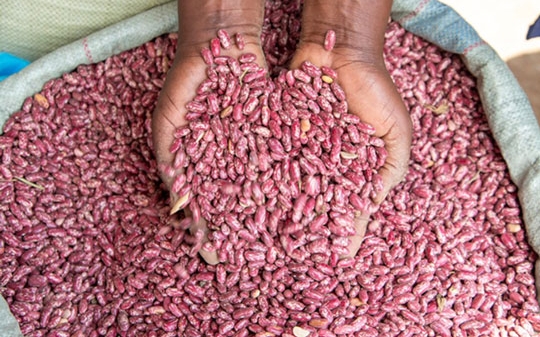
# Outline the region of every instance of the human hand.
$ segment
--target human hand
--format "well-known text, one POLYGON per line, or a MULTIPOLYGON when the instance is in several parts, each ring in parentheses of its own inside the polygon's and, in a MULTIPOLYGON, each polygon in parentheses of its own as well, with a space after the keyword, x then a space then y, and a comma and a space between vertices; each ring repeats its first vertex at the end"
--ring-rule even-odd
MULTIPOLYGON (((384 139, 388 157, 386 162, 379 172, 383 181, 383 190, 378 193, 374 201, 377 204, 381 203, 392 188, 402 180, 407 170, 410 152, 412 127, 410 117, 393 82, 384 65, 383 54, 384 35, 392 1, 373 2, 365 0, 344 2, 340 7, 321 0, 306 0, 304 4, 301 39, 290 66, 292 68, 298 68, 302 62, 308 60, 317 66, 327 66, 337 71, 337 80, 347 96, 349 111, 357 115, 365 122, 372 125, 376 131, 375 135, 384 139), (324 50, 323 43, 326 31, 330 29, 336 31, 336 45, 331 51, 324 50)), ((365 233, 370 214, 363 214, 356 218, 356 236, 350 237, 349 256, 353 257, 359 249, 365 233)))
MULTIPOLYGON (((170 147, 174 139, 174 132, 178 127, 186 125, 186 104, 193 99, 198 87, 207 77, 207 66, 201 56, 200 52, 203 47, 208 47, 210 39, 215 38, 218 29, 225 29, 232 37, 238 32, 244 36, 246 44, 244 50, 240 50, 231 43, 231 48, 227 50, 221 47, 221 55, 236 57, 244 53, 251 53, 255 54, 260 65, 265 66, 260 40, 264 11, 264 2, 247 0, 236 2, 207 1, 204 6, 198 1, 179 1, 178 6, 179 25, 177 50, 175 58, 159 97, 152 121, 152 129, 154 150, 159 167, 172 166, 174 156, 170 151, 170 147)), ((202 219, 190 225, 189 231, 194 235, 200 230, 204 233, 203 237, 205 241, 208 230, 205 220, 202 219)), ((201 249, 199 253, 209 264, 215 264, 219 262, 216 253, 201 249)), ((169 175, 159 172, 166 187, 170 190, 173 182, 169 175)), ((179 197, 176 193, 170 192, 171 205, 175 204, 179 197)), ((186 217, 191 217, 191 209, 185 209, 186 217)), ((173 226, 180 220, 172 218, 173 226)))

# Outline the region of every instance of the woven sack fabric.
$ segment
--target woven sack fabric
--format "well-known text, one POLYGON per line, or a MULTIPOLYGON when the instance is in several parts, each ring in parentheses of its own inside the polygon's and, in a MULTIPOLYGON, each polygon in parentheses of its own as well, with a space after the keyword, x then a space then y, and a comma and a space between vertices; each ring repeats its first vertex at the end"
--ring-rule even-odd
POLYGON ((69 0, 2 0, 0 7, 0 51, 4 51, 30 61, 34 60, 80 38, 156 6, 171 0, 95 0, 91 1, 69 0))

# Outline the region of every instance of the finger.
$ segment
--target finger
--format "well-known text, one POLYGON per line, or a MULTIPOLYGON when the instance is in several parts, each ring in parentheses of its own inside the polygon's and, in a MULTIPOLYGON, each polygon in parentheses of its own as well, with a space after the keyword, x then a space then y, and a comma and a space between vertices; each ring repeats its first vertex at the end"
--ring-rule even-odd
POLYGON ((325 51, 322 45, 314 43, 306 42, 300 42, 297 49, 294 54, 289 64, 289 68, 292 69, 300 68, 301 64, 305 61, 309 61, 315 65, 319 67, 323 66, 330 66, 332 63, 332 53, 325 51))
POLYGON ((383 137, 388 156, 384 165, 379 171, 382 179, 383 185, 382 191, 377 194, 374 200, 375 204, 380 204, 386 197, 390 191, 392 189, 403 180, 407 172, 410 157, 411 139, 411 123, 410 118, 406 115, 401 114, 397 116, 396 123, 390 129, 387 135, 383 137))
POLYGON ((175 154, 170 151, 172 145, 175 139, 174 134, 177 128, 186 123, 184 116, 186 111, 184 106, 187 102, 187 98, 182 97, 179 93, 183 92, 178 79, 181 77, 182 69, 178 70, 179 66, 175 66, 170 71, 167 77, 164 88, 160 93, 157 104, 152 116, 152 138, 153 148, 161 179, 170 190, 173 177, 175 176, 174 172, 170 172, 166 173, 166 168, 170 168, 171 164, 173 163, 175 154))
MULTIPOLYGON (((208 230, 207 222, 202 218, 197 222, 192 224, 189 230, 192 235, 195 235, 198 231, 202 231, 203 235, 202 237, 201 248, 198 252, 199 254, 208 264, 213 265, 219 263, 219 259, 216 251, 209 251, 204 249, 204 244, 209 241, 208 238, 208 234, 209 228, 208 230)), ((187 216, 191 217, 191 210, 188 208, 186 208, 185 212, 187 216)))
POLYGON ((209 241, 208 238, 208 226, 206 225, 206 221, 203 219, 197 223, 192 225, 188 230, 194 235, 198 230, 202 230, 203 232, 202 247, 199 251, 199 255, 209 264, 214 265, 219 263, 219 259, 216 251, 209 251, 204 249, 204 244, 209 241))
POLYGON ((345 255, 341 256, 341 258, 354 258, 360 248, 364 238, 365 234, 369 221, 369 216, 365 214, 360 214, 355 217, 354 225, 355 229, 355 235, 349 237, 350 243, 348 247, 349 253, 345 255))
MULTIPOLYGON (((165 125, 160 128, 153 126, 153 133, 152 131, 154 154, 156 159, 158 174, 167 189, 170 190, 173 184, 174 178, 177 174, 171 165, 174 159, 174 155, 169 151, 170 145, 174 140, 174 130, 173 130, 165 125)), ((152 120, 153 124, 164 123, 159 119, 163 119, 156 112, 152 120)), ((170 202, 172 206, 174 203, 170 202)))

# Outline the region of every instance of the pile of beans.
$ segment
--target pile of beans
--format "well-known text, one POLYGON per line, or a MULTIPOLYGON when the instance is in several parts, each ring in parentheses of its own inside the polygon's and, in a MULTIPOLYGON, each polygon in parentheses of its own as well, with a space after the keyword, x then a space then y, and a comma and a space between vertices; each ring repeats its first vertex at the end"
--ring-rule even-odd
MULTIPOLYGON (((387 66, 411 114, 414 128, 412 154, 407 179, 393 190, 374 215, 361 248, 355 258, 299 261, 271 242, 240 240, 235 260, 212 266, 191 254, 194 238, 181 228, 166 228, 170 207, 167 193, 161 186, 151 148, 150 116, 175 51, 176 35, 170 34, 96 64, 84 66, 47 83, 41 92, 32 97, 6 122, 0 141, 0 223, 8 224, 0 227, 0 289, 26 336, 381 336, 530 336, 540 329, 540 317, 532 271, 536 256, 527 243, 516 191, 483 114, 475 82, 458 57, 444 52, 391 22, 386 33, 385 56, 387 66)), ((268 2, 265 25, 264 44, 266 56, 275 55, 270 74, 279 75, 287 59, 277 59, 275 50, 293 50, 299 29, 297 1, 268 2)))

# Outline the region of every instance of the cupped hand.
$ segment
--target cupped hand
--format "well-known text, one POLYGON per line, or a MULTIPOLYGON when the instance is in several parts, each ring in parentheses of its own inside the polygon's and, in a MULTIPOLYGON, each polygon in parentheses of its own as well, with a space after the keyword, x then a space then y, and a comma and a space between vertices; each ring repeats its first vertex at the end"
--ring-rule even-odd
POLYGON ((376 131, 375 136, 380 137, 385 141, 385 146, 388 152, 388 158, 385 164, 379 171, 383 179, 383 190, 379 193, 374 201, 379 204, 386 196, 390 190, 402 180, 407 170, 411 140, 411 121, 407 110, 391 78, 386 69, 382 59, 370 61, 355 58, 354 51, 335 49, 330 52, 323 49, 321 45, 313 43, 304 43, 299 46, 291 63, 291 68, 298 68, 303 61, 308 60, 318 66, 327 66, 333 68, 337 74, 337 81, 346 93, 349 108, 349 112, 359 116, 361 120, 373 126, 376 131))
MULTIPOLYGON (((180 21, 179 34, 176 56, 172 66, 168 73, 164 86, 160 94, 152 120, 153 144, 157 162, 159 167, 172 167, 174 156, 170 151, 176 129, 187 124, 185 117, 187 112, 185 105, 194 98, 198 87, 207 77, 207 66, 204 62, 200 52, 203 47, 209 47, 210 40, 216 37, 218 29, 225 29, 233 40, 229 49, 221 48, 221 55, 235 57, 243 53, 252 53, 257 56, 257 60, 261 66, 265 65, 264 57, 260 42, 260 30, 262 26, 262 12, 260 12, 260 21, 250 10, 234 11, 241 16, 248 16, 250 20, 254 20, 260 24, 239 25, 240 19, 229 13, 229 20, 236 22, 230 26, 224 26, 225 19, 220 16, 224 15, 223 9, 209 10, 208 19, 203 15, 193 16, 194 12, 200 12, 197 2, 189 1, 180 2, 178 7, 185 6, 179 12, 180 21), (239 31, 244 37, 246 42, 244 50, 239 50, 234 44, 234 35, 239 31), (199 27, 207 21, 210 28, 199 27), (191 17, 186 14, 191 12, 191 17)), ((192 223, 189 229, 194 236, 200 229, 204 232, 203 240, 207 241, 208 228, 203 218, 198 222, 192 223)), ((216 253, 202 249, 198 252, 209 264, 215 264, 219 262, 216 253)), ((172 185, 173 179, 162 171, 160 175, 166 187, 170 190, 172 185)), ((179 196, 170 192, 171 206, 175 204, 179 196)), ((176 216, 171 219, 173 226, 179 222, 180 217, 176 216)), ((253 12, 259 13, 255 2, 245 5, 254 7, 253 12)), ((191 209, 184 209, 186 217, 191 217, 191 209)))
MULTIPOLYGON (((376 131, 375 135, 383 139, 388 155, 386 162, 379 172, 383 181, 383 190, 379 192, 374 201, 377 205, 384 200, 389 191, 403 179, 407 170, 411 143, 411 123, 409 114, 386 69, 382 56, 366 58, 360 50, 345 48, 336 48, 331 51, 326 51, 320 43, 301 41, 291 63, 290 68, 298 68, 302 62, 307 60, 318 66, 327 66, 333 68, 337 73, 337 81, 345 92, 348 102, 349 112, 359 116, 361 120, 373 126, 376 131)), ((361 245, 369 220, 370 214, 360 214, 356 220, 356 236, 350 237, 351 243, 348 248, 350 257, 355 256, 361 245)))

